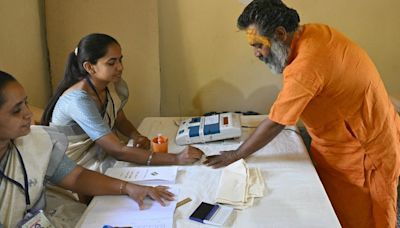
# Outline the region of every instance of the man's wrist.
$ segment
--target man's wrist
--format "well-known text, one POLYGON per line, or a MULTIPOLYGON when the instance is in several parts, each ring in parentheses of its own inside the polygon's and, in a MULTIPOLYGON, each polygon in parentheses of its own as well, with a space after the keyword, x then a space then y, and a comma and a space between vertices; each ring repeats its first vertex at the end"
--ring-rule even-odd
POLYGON ((238 150, 234 150, 236 151, 233 151, 233 156, 235 161, 236 161, 242 158, 242 152, 238 150))

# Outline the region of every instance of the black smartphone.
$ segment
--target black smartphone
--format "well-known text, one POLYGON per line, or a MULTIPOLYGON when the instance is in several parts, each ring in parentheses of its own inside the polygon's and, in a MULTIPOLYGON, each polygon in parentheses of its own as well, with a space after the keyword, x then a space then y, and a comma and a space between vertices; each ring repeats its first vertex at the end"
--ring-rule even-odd
POLYGON ((217 210, 219 206, 203 202, 202 202, 190 216, 189 218, 192 220, 203 223, 204 220, 209 220, 212 216, 217 210))

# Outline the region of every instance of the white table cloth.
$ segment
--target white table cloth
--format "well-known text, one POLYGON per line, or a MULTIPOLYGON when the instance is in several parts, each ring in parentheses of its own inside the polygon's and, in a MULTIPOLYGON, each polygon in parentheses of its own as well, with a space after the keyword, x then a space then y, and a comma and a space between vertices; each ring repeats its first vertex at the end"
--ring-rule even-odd
MULTIPOLYGON (((266 185, 264 197, 256 199, 252 207, 242 210, 235 211, 231 221, 225 226, 242 228, 259 227, 303 227, 307 228, 316 227, 341 227, 338 220, 311 161, 301 138, 295 131, 283 130, 272 142, 246 159, 247 165, 251 167, 257 167, 261 169, 266 185)), ((188 219, 193 210, 203 201, 208 202, 214 202, 219 179, 222 169, 213 169, 198 163, 188 166, 179 166, 176 184, 180 189, 179 200, 190 197, 192 201, 176 209, 174 216, 174 227, 200 227, 211 226, 198 223, 188 219)), ((149 117, 144 119, 138 129, 143 134, 150 138, 154 137, 161 133, 169 138, 169 153, 177 153, 185 147, 175 145, 174 139, 178 128, 176 123, 183 118, 165 117, 149 117)), ((266 116, 242 116, 242 125, 256 127, 266 116)), ((241 141, 248 137, 255 128, 243 128, 241 141)), ((116 167, 130 166, 128 162, 117 162, 116 167)))

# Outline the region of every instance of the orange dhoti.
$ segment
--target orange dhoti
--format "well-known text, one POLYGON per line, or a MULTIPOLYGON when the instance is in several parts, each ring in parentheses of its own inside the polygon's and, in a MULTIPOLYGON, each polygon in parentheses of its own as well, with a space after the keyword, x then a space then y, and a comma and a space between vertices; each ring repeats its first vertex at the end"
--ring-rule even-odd
POLYGON ((283 87, 271 109, 269 117, 272 121, 285 125, 293 125, 301 118, 312 138, 311 154, 322 182, 338 217, 343 227, 396 227, 396 211, 397 189, 400 167, 400 119, 391 102, 376 67, 364 51, 337 31, 325 25, 310 24, 303 26, 296 32, 291 45, 291 54, 288 64, 283 73, 284 78, 283 87))

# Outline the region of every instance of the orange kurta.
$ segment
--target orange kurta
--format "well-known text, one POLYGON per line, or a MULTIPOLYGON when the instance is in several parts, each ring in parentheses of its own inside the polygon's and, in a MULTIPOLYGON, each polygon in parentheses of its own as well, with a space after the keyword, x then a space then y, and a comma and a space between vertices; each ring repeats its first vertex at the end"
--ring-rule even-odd
POLYGON ((400 164, 400 120, 390 100, 376 67, 366 53, 359 47, 337 31, 325 25, 309 24, 301 27, 292 41, 290 61, 283 73, 284 79, 283 87, 271 110, 269 118, 273 121, 285 125, 293 125, 301 118, 312 138, 311 154, 322 182, 343 227, 395 227, 396 221, 396 205, 397 193, 396 189, 398 181, 400 164))

